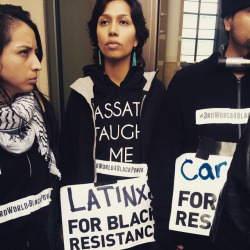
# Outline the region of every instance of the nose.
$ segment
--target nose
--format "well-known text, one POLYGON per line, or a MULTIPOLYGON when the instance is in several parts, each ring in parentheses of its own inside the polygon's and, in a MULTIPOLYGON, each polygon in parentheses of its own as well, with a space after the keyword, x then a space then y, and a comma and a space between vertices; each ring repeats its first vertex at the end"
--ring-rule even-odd
POLYGON ((117 36, 119 32, 118 31, 118 24, 116 22, 112 22, 110 26, 109 35, 112 36, 117 36))
POLYGON ((41 64, 36 54, 34 54, 32 62, 32 66, 31 67, 33 71, 40 71, 42 68, 41 64))

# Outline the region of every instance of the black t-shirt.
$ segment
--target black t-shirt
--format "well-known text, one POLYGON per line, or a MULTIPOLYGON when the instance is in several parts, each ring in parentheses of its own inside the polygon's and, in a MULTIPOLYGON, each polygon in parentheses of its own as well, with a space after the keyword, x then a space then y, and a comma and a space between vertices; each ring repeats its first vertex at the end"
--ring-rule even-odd
MULTIPOLYGON (((140 163, 141 155, 140 124, 141 108, 143 97, 143 92, 142 88, 127 88, 128 81, 122 82, 120 86, 115 85, 114 83, 110 81, 111 91, 103 93, 94 89, 94 98, 92 103, 93 105, 95 116, 96 144, 96 159, 100 160, 129 163, 140 163)), ((98 174, 98 182, 114 179, 124 179, 121 177, 113 176, 109 176, 102 174, 98 174)))

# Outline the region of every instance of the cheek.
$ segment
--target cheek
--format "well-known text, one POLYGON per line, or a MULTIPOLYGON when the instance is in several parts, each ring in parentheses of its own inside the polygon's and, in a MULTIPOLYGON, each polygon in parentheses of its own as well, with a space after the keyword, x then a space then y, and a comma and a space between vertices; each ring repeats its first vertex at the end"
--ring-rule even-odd
POLYGON ((101 32, 101 31, 97 29, 97 37, 98 45, 100 46, 103 42, 103 32, 101 32))
POLYGON ((135 36, 132 36, 127 40, 127 44, 129 44, 133 47, 136 47, 138 45, 137 40, 135 36))
POLYGON ((137 42, 136 34, 134 30, 132 31, 131 31, 129 36, 128 37, 128 41, 132 44, 134 45, 132 46, 137 46, 138 43, 137 42))
POLYGON ((1 76, 2 80, 10 83, 14 83, 20 81, 22 79, 23 75, 24 74, 20 74, 20 65, 19 67, 15 67, 13 64, 11 68, 10 65, 2 65, 0 73, 0 78, 1 76))
POLYGON ((1 77, 2 67, 2 61, 0 59, 0 75, 1 77))

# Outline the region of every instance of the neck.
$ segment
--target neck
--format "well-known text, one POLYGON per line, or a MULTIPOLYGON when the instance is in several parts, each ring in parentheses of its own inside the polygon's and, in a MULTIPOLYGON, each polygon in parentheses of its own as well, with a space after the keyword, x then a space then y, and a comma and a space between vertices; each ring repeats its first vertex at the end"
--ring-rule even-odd
POLYGON ((108 60, 107 58, 105 61, 105 74, 107 74, 112 81, 117 85, 120 86, 120 84, 125 78, 130 68, 130 57, 124 61, 108 60))
POLYGON ((9 105, 14 101, 14 97, 10 95, 8 94, 10 93, 4 92, 2 89, 0 92, 0 103, 8 104, 9 105))
MULTIPOLYGON (((250 52, 247 49, 241 46, 235 44, 231 41, 229 41, 228 47, 225 53, 225 56, 228 57, 244 57, 250 52)), ((245 72, 243 71, 233 71, 233 74, 237 77, 243 77, 245 74, 245 72)))
POLYGON ((227 57, 245 57, 249 52, 249 50, 245 47, 241 46, 237 44, 230 39, 228 45, 225 55, 227 57))

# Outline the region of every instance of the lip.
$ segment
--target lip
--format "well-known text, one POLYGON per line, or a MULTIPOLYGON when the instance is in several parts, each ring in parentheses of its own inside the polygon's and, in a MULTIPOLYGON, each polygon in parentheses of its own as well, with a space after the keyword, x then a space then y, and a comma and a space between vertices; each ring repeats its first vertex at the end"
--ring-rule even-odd
POLYGON ((29 82, 32 84, 36 84, 37 82, 37 77, 35 77, 30 79, 29 78, 29 82))
POLYGON ((116 41, 110 41, 106 43, 106 46, 111 49, 115 49, 119 47, 120 45, 120 43, 116 41))

